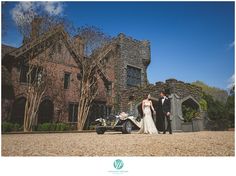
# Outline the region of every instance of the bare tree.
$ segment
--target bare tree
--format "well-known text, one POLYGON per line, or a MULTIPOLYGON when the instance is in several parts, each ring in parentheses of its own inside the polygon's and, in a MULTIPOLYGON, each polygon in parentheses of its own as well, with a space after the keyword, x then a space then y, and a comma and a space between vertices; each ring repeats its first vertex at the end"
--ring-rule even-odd
MULTIPOLYGON (((96 27, 92 26, 83 26, 78 29, 78 34, 82 39, 84 46, 84 57, 80 57, 81 69, 81 76, 80 97, 78 111, 78 120, 77 129, 79 130, 83 130, 90 108, 92 105, 92 103, 96 97, 98 92, 98 81, 101 77, 101 73, 103 68, 104 68, 101 61, 102 57, 98 54, 98 50, 105 47, 111 40, 109 36, 102 32, 102 30, 96 27)), ((103 64, 105 64, 104 61, 103 64)))
MULTIPOLYGON (((98 81, 101 77, 101 75, 105 76, 104 75, 102 70, 103 68, 101 61, 102 57, 97 51, 103 48, 109 42, 111 38, 102 32, 99 28, 92 26, 84 26, 79 28, 77 32, 83 43, 84 47, 84 53, 81 54, 81 44, 79 47, 77 42, 73 43, 73 50, 76 51, 79 62, 79 67, 81 71, 81 83, 79 88, 80 96, 78 111, 78 130, 82 130, 84 126, 86 120, 92 103, 96 96, 98 91, 98 81)), ((50 87, 50 83, 52 81, 48 79, 54 75, 49 76, 49 74, 53 74, 52 67, 50 71, 44 68, 46 67, 44 64, 49 55, 48 48, 51 48, 51 52, 55 52, 53 49, 53 43, 59 39, 53 37, 49 42, 45 42, 39 47, 45 52, 44 57, 36 59, 37 54, 32 49, 25 58, 28 69, 27 74, 27 97, 25 109, 24 126, 24 131, 32 131, 32 127, 37 123, 37 115, 40 103, 45 93, 50 87)), ((19 30, 24 37, 24 41, 27 45, 31 42, 37 41, 48 31, 54 31, 53 26, 61 24, 70 23, 67 21, 65 21, 61 18, 57 18, 44 15, 39 16, 35 15, 34 11, 30 9, 26 19, 18 20, 19 24, 18 25, 19 30)), ((55 93, 55 97, 63 100, 63 96, 59 93, 55 93)), ((68 24, 63 26, 69 26, 68 24)))
MULTIPOLYGON (((35 47, 34 44, 30 46, 30 42, 34 43, 34 42, 38 43, 36 49, 31 48, 25 56, 23 64, 26 69, 27 87, 26 96, 27 94, 26 100, 24 118, 24 131, 32 131, 34 126, 37 124, 38 118, 37 120, 39 107, 43 97, 48 90, 53 87, 53 80, 57 79, 54 71, 56 69, 56 65, 50 65, 50 68, 47 68, 47 63, 49 62, 50 54, 53 55, 56 51, 54 45, 60 40, 60 36, 55 34, 48 38, 47 40, 42 37, 46 34, 49 35, 63 27, 59 25, 61 25, 63 21, 57 20, 53 18, 45 17, 35 17, 31 24, 30 30, 29 30, 27 25, 23 28, 21 28, 22 33, 25 38, 24 43, 26 47, 29 43, 29 47, 31 47, 35 47), (27 31, 29 31, 31 30, 30 34, 27 34, 27 31), (22 31, 24 28, 25 32, 22 31)), ((62 91, 59 89, 52 93, 59 95, 58 91, 62 91)), ((61 98, 64 92, 63 90, 60 94, 61 98)))
POLYGON ((28 69, 27 74, 27 91, 26 96, 27 94, 26 100, 24 118, 24 131, 32 131, 32 127, 37 123, 37 114, 41 100, 46 90, 46 85, 48 84, 48 80, 46 80, 47 76, 46 69, 42 67, 43 66, 39 63, 33 63, 33 58, 29 58, 27 65, 28 69))
POLYGON ((95 51, 99 49, 105 45, 110 41, 111 41, 111 37, 103 32, 102 29, 99 28, 95 26, 84 25, 86 26, 82 26, 77 29, 78 36, 80 36, 83 42, 84 46, 84 54, 87 58, 88 57, 95 51))

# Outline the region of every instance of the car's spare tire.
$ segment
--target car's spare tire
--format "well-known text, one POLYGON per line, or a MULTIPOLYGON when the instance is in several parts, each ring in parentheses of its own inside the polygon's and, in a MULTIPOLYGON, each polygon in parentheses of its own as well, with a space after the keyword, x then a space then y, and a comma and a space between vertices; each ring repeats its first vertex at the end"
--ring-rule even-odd
POLYGON ((98 126, 97 125, 96 130, 97 134, 104 134, 106 129, 102 127, 98 126))
POLYGON ((122 133, 125 134, 130 134, 132 130, 132 122, 130 120, 126 120, 123 124, 122 129, 122 133))

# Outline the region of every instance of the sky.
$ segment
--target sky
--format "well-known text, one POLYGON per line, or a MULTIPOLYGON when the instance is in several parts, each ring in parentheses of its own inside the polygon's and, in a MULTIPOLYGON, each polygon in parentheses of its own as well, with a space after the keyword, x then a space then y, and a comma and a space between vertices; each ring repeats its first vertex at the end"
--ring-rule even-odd
POLYGON ((199 80, 211 86, 227 90, 234 81, 234 2, 50 2, 46 2, 39 4, 25 4, 12 2, 5 5, 3 9, 6 28, 5 32, 2 36, 2 43, 17 47, 21 45, 22 39, 15 25, 25 9, 32 6, 37 10, 43 10, 52 15, 59 15, 66 18, 78 27, 84 25, 94 25, 101 28, 106 33, 112 36, 117 36, 120 32, 139 40, 149 40, 151 45, 151 62, 148 68, 148 78, 149 82, 154 84, 158 81, 163 81, 172 78, 190 83, 199 80))

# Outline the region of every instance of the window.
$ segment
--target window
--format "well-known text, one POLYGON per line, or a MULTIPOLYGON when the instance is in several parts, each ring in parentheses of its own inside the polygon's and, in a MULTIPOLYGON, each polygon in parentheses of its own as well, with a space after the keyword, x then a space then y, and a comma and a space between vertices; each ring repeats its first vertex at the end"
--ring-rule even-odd
POLYGON ((112 94, 112 83, 111 83, 107 85, 106 86, 106 96, 111 96, 112 94))
POLYGON ((69 106, 69 122, 77 122, 78 120, 77 121, 78 117, 77 119, 78 113, 78 103, 70 103, 69 106))
POLYGON ((127 85, 130 86, 137 86, 141 85, 141 69, 129 66, 127 66, 127 85))
MULTIPOLYGON (((90 114, 91 118, 98 117, 106 117, 106 116, 111 114, 111 107, 106 106, 106 104, 102 102, 95 102, 92 104, 92 108, 90 110, 90 114)), ((96 119, 92 119, 93 122, 96 119)))
POLYGON ((107 109, 107 116, 111 114, 111 112, 112 108, 108 106, 107 109))
POLYGON ((102 104, 100 107, 100 113, 101 117, 105 117, 106 114, 104 113, 105 111, 105 105, 102 104))
POLYGON ((69 88, 70 78, 70 73, 65 73, 64 76, 64 89, 68 89, 69 88))
POLYGON ((26 66, 22 66, 21 68, 20 75, 20 82, 25 83, 27 83, 27 73, 29 69, 30 68, 26 66))
POLYGON ((23 65, 22 67, 21 65, 20 78, 20 82, 22 83, 26 83, 30 81, 30 83, 34 83, 36 81, 40 81, 38 80, 42 78, 42 70, 44 70, 40 67, 33 66, 31 67, 32 69, 29 77, 27 77, 27 73, 28 75, 30 70, 29 67, 30 66, 23 65))
POLYGON ((92 124, 91 123, 95 121, 97 117, 98 118, 102 117, 104 118, 111 114, 112 112, 112 107, 110 106, 106 106, 106 103, 104 102, 98 101, 94 101, 92 104, 91 108, 90 109, 88 117, 86 121, 86 125, 84 125, 88 127, 92 124))

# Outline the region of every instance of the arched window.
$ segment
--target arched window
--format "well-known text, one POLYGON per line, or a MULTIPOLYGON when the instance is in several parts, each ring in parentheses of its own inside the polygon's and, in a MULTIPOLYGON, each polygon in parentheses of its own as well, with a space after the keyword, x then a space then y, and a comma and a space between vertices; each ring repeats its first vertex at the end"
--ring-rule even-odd
POLYGON ((11 122, 21 124, 19 125, 23 125, 24 120, 24 116, 25 108, 26 99, 25 97, 21 97, 17 99, 16 99, 14 103, 13 104, 11 116, 11 122))
POLYGON ((46 99, 42 101, 39 107, 38 119, 38 123, 52 122, 53 118, 54 106, 51 100, 47 99, 46 99))
POLYGON ((182 114, 185 121, 188 122, 192 121, 192 118, 196 117, 200 110, 199 105, 191 98, 186 99, 188 100, 183 101, 182 106, 182 114))

